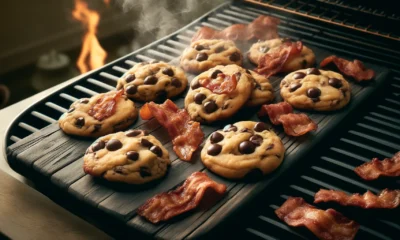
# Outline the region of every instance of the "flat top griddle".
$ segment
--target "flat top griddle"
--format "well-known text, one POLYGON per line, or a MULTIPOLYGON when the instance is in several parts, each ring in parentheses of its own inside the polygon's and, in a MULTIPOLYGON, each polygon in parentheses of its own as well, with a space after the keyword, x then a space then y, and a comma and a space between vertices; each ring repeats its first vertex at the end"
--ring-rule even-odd
MULTIPOLYGON (((388 78, 388 69, 371 64, 366 64, 378 73, 375 80, 366 85, 352 84, 352 101, 345 109, 331 113, 308 112, 308 115, 320 126, 316 132, 299 138, 289 137, 284 134, 281 128, 274 128, 284 142, 286 149, 286 157, 281 167, 272 174, 257 182, 232 181, 218 177, 204 168, 197 153, 192 162, 188 163, 177 159, 172 150, 172 145, 166 132, 155 120, 143 121, 139 119, 131 128, 147 129, 164 144, 171 154, 172 166, 165 179, 151 188, 145 189, 132 186, 124 186, 104 182, 84 174, 82 168, 82 156, 92 141, 68 136, 61 131, 55 121, 76 98, 86 97, 113 89, 119 76, 137 62, 156 59, 175 63, 184 48, 189 44, 191 36, 201 25, 220 28, 239 22, 247 23, 259 15, 269 13, 242 5, 224 4, 183 29, 140 50, 109 64, 40 101, 29 108, 16 119, 10 127, 6 137, 8 161, 14 169, 31 178, 38 178, 80 200, 83 205, 92 206, 110 221, 116 219, 130 228, 137 229, 150 235, 163 238, 191 238, 202 236, 227 218, 268 187, 285 182, 286 174, 297 165, 307 165, 306 154, 317 148, 323 143, 329 142, 330 136, 348 119, 357 115, 355 111, 361 104, 382 86, 388 78), (179 185, 194 171, 204 171, 212 178, 228 186, 228 193, 224 198, 209 210, 191 212, 166 223, 155 225, 149 223, 135 214, 135 210, 149 198, 158 193, 169 190, 179 185), (43 122, 34 127, 27 123, 36 123, 40 118, 43 122), (20 140, 13 144, 12 140, 20 140), (29 131, 35 132, 29 135, 29 131)), ((320 48, 327 46, 316 40, 323 35, 316 35, 312 27, 279 16, 282 21, 280 28, 280 36, 301 40, 314 51, 318 62, 330 54, 343 55, 343 49, 333 48, 326 50, 320 48)), ((249 120, 259 121, 255 114, 258 109, 245 109, 235 116, 231 123, 242 120, 249 120)), ((279 94, 279 83, 283 75, 271 78, 275 91, 276 101, 280 101, 279 94)), ((201 125, 206 135, 224 126, 210 125, 201 125)), ((183 107, 183 96, 174 100, 178 106, 183 107)), ((246 62, 244 67, 255 68, 246 62)), ((244 46, 243 53, 250 46, 244 46)), ((353 58, 350 54, 344 57, 353 58)), ((189 79, 194 77, 190 74, 189 79)))

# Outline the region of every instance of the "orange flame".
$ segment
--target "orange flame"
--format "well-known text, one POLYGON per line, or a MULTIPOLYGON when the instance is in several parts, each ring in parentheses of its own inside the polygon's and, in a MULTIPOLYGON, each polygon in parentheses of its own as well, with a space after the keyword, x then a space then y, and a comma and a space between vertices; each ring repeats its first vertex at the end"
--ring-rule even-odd
MULTIPOLYGON (((75 8, 72 12, 72 16, 77 20, 83 23, 83 24, 87 29, 87 31, 83 38, 83 42, 81 52, 79 57, 77 61, 77 66, 82 74, 89 71, 100 67, 104 65, 107 56, 107 52, 102 48, 96 36, 97 28, 100 18, 99 14, 95 11, 88 9, 87 3, 84 2, 84 0, 75 0, 75 8)), ((105 3, 108 4, 110 0, 104 0, 105 3)))

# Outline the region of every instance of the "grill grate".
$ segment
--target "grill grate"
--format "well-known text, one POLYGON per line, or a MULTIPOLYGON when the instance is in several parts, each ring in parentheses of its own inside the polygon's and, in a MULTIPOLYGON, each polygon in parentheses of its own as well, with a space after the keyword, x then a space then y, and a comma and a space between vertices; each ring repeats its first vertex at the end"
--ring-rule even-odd
MULTIPOLYGON (((196 22, 170 36, 116 61, 95 72, 88 77, 83 78, 31 107, 28 111, 24 112, 10 128, 7 135, 7 146, 55 122, 62 113, 66 111, 70 104, 78 98, 91 96, 99 92, 103 92, 113 89, 119 76, 138 62, 157 60, 170 61, 176 59, 190 42, 190 38, 200 26, 209 26, 213 28, 220 29, 235 23, 249 23, 260 14, 268 14, 276 16, 282 20, 279 29, 281 36, 300 39, 307 44, 315 46, 393 68, 393 72, 389 87, 392 91, 387 93, 385 97, 377 96, 378 102, 364 115, 357 120, 350 129, 329 147, 322 156, 316 156, 313 161, 287 183, 281 185, 278 194, 273 194, 263 206, 268 206, 251 212, 245 224, 241 223, 237 231, 244 230, 242 234, 247 237, 258 237, 266 239, 307 239, 313 237, 306 231, 290 228, 275 217, 272 210, 281 205, 287 196, 303 196, 309 203, 313 193, 320 187, 343 189, 349 192, 362 192, 369 189, 375 192, 385 187, 391 186, 395 188, 395 184, 389 182, 366 183, 359 180, 351 171, 353 167, 374 157, 384 156, 388 157, 396 150, 400 150, 400 110, 400 72, 395 70, 400 59, 400 51, 395 49, 390 43, 368 38, 333 29, 321 27, 318 23, 311 23, 300 18, 291 18, 275 10, 271 6, 271 11, 264 9, 256 9, 248 5, 225 5, 210 14, 201 22, 196 22)), ((357 238, 362 239, 386 239, 393 238, 400 233, 400 227, 396 221, 383 219, 370 222, 360 217, 359 221, 363 226, 357 238)), ((338 209, 348 216, 354 218, 348 212, 338 209)), ((292 4, 299 1, 291 1, 292 4)))

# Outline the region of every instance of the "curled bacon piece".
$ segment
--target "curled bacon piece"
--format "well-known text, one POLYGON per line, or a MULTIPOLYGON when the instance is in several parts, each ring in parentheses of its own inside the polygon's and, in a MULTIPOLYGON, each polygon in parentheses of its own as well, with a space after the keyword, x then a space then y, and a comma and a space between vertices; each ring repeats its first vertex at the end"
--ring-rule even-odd
POLYGON ((300 136, 305 134, 310 131, 316 130, 319 126, 314 122, 304 113, 298 114, 293 113, 293 109, 291 105, 286 102, 279 102, 281 103, 273 104, 263 105, 259 113, 259 116, 263 116, 268 115, 271 121, 274 125, 278 125, 282 124, 286 134, 292 136, 300 136))
POLYGON ((199 123, 191 120, 189 115, 185 109, 179 109, 171 100, 167 99, 163 104, 157 104, 153 102, 150 102, 143 105, 140 111, 140 115, 142 119, 147 120, 154 116, 161 125, 168 130, 168 133, 172 140, 173 145, 173 149, 180 159, 187 161, 191 159, 193 152, 197 150, 203 140, 204 136, 199 123))
POLYGON ((115 92, 115 91, 104 94, 101 98, 98 99, 96 103, 88 112, 88 114, 96 119, 96 120, 101 121, 111 116, 115 113, 116 109, 116 106, 119 99, 123 94, 123 90, 122 90, 115 92))
POLYGON ((368 191, 362 195, 358 194, 348 195, 344 192, 335 190, 320 189, 314 196, 314 203, 326 202, 333 201, 338 203, 344 206, 356 206, 367 209, 372 208, 383 208, 390 209, 397 208, 400 203, 400 190, 392 190, 384 189, 378 196, 373 194, 372 192, 368 191))
POLYGON ((333 209, 322 210, 318 209, 311 205, 306 203, 303 198, 293 197, 289 197, 285 203, 279 208, 275 212, 278 217, 289 225, 294 227, 303 226, 307 227, 312 232, 320 239, 325 240, 339 239, 344 240, 350 240, 354 238, 358 230, 359 226, 356 222, 348 219, 340 213, 333 209))
POLYGON ((375 72, 371 69, 367 69, 362 62, 356 59, 352 62, 342 58, 340 58, 334 55, 333 55, 324 59, 320 64, 321 67, 324 67, 331 63, 334 63, 341 73, 345 74, 344 75, 352 77, 358 82, 365 80, 370 80, 375 77, 375 72))
POLYGON ((277 28, 280 20, 274 17, 262 15, 257 18, 247 25, 243 24, 235 24, 224 29, 225 30, 220 31, 207 27, 201 27, 192 38, 192 42, 202 39, 223 39, 235 41, 249 41, 254 39, 267 40, 276 38, 280 38, 277 32, 277 28))
POLYGON ((355 173, 365 180, 374 180, 380 177, 381 176, 396 177, 400 176, 400 152, 398 152, 391 158, 385 158, 385 159, 381 161, 377 158, 373 158, 372 161, 362 164, 354 169, 355 173))
POLYGON ((258 66, 255 71, 268 77, 280 72, 284 65, 290 57, 295 56, 301 53, 303 46, 301 41, 294 42, 286 41, 281 45, 277 47, 272 49, 272 50, 265 54, 259 59, 258 66))
POLYGON ((195 172, 186 179, 183 185, 172 191, 159 194, 146 201, 137 211, 137 213, 153 223, 157 223, 161 221, 165 221, 173 217, 193 209, 199 205, 207 189, 211 189, 221 196, 226 192, 226 185, 218 183, 209 178, 204 172, 195 172))
POLYGON ((231 75, 226 75, 222 73, 219 73, 216 79, 212 79, 208 78, 200 79, 199 82, 202 86, 217 94, 228 94, 232 92, 236 89, 237 83, 237 78, 235 74, 230 76, 231 75))

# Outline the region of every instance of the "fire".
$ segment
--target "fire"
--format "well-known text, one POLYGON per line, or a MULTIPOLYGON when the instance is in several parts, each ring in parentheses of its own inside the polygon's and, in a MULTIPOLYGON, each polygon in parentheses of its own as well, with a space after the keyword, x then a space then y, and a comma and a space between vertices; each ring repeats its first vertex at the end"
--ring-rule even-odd
MULTIPOLYGON (((104 65, 107 56, 107 52, 102 48, 96 36, 97 31, 97 27, 100 19, 100 15, 96 11, 88 9, 87 3, 82 0, 75 0, 75 8, 72 12, 72 16, 77 20, 83 23, 87 30, 83 38, 83 42, 81 52, 79 57, 77 61, 77 66, 82 74, 89 71, 100 67, 104 65)), ((104 0, 104 1, 108 5, 110 0, 104 0)))

